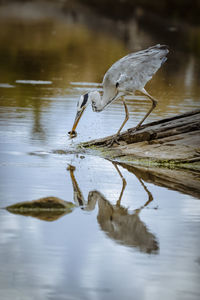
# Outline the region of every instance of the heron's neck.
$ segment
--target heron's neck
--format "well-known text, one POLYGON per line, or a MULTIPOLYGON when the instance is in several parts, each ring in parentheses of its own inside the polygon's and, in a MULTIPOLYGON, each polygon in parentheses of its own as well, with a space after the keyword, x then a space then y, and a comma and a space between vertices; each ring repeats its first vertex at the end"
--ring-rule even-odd
POLYGON ((92 91, 94 92, 90 92, 89 95, 89 99, 91 103, 93 111, 99 112, 100 111, 104 108, 103 98, 98 91, 92 91))
POLYGON ((101 111, 112 102, 117 98, 118 98, 118 94, 116 92, 116 94, 109 97, 109 96, 104 93, 102 97, 99 92, 95 91, 90 93, 90 98, 92 106, 93 111, 99 112, 101 111))

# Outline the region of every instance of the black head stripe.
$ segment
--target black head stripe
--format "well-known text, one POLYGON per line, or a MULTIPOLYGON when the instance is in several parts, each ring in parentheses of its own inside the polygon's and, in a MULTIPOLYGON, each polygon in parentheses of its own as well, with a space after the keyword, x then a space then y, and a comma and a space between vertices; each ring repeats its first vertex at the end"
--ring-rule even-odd
POLYGON ((83 96, 83 101, 81 105, 81 108, 87 103, 88 99, 88 93, 83 96))

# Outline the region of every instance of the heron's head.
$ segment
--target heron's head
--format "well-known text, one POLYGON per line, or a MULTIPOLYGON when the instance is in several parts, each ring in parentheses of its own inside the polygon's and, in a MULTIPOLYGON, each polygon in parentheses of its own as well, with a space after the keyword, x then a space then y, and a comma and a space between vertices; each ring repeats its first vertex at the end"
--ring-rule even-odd
POLYGON ((91 92, 85 94, 80 97, 77 104, 77 111, 73 125, 72 130, 69 132, 67 133, 69 134, 71 138, 73 138, 77 136, 77 134, 75 130, 85 109, 88 105, 89 103, 93 103, 92 104, 93 111, 97 111, 96 106, 99 102, 101 98, 99 92, 95 91, 91 91, 91 92))

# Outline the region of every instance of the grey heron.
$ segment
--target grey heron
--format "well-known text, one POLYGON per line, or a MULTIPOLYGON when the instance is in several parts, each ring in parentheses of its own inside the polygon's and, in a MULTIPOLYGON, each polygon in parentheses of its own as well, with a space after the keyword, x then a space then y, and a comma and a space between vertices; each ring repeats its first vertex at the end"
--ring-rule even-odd
POLYGON ((111 145, 115 142, 118 143, 117 139, 122 129, 129 118, 129 113, 124 96, 128 94, 133 94, 134 96, 135 91, 139 91, 150 99, 152 103, 152 106, 143 118, 135 127, 136 131, 142 124, 156 106, 158 101, 152 97, 144 88, 146 84, 167 59, 166 56, 169 52, 166 45, 158 44, 147 49, 132 53, 131 53, 114 63, 105 74, 102 82, 103 88, 103 93, 102 97, 98 91, 91 91, 81 96, 77 104, 77 111, 73 125, 72 130, 68 133, 71 138, 75 137, 77 134, 75 130, 82 115, 86 107, 91 103, 93 111, 100 112, 106 108, 111 103, 121 97, 125 111, 125 118, 119 129, 113 139, 111 145))

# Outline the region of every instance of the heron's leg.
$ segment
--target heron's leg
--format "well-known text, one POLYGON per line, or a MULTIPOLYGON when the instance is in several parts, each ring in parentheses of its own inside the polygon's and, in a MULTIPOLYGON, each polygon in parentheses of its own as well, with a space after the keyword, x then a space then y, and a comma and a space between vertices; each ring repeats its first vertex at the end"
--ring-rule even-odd
POLYGON ((144 117, 138 124, 135 128, 136 129, 138 129, 149 115, 153 110, 156 106, 157 105, 157 101, 158 100, 154 99, 144 88, 140 90, 140 92, 147 96, 152 102, 152 106, 151 107, 144 117))
POLYGON ((124 97, 122 97, 123 105, 124 103, 125 113, 125 118, 116 135, 118 136, 124 126, 128 120, 129 118, 129 113, 128 108, 125 101, 124 97))
POLYGON ((118 145, 119 144, 118 139, 120 133, 122 129, 128 120, 129 118, 129 113, 124 97, 122 97, 123 104, 125 109, 125 118, 122 124, 116 134, 111 141, 108 142, 107 146, 110 147, 114 144, 115 141, 118 145))

